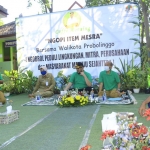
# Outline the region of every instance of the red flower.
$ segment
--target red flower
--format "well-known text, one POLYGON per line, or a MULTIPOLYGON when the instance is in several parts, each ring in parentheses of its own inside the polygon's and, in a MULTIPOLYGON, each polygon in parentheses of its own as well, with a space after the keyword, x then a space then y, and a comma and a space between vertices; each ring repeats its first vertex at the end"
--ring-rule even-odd
POLYGON ((147 150, 147 146, 143 146, 142 149, 143 150, 147 150))
POLYGON ((89 150, 91 147, 91 145, 87 145, 83 147, 79 150, 89 150))
POLYGON ((143 116, 148 118, 145 120, 150 120, 150 108, 148 109, 146 109, 143 115, 143 116))
POLYGON ((113 137, 115 133, 115 130, 107 130, 103 133, 102 134, 102 135, 100 139, 103 140, 107 138, 105 137, 113 137))
POLYGON ((141 135, 141 129, 139 125, 136 125, 131 131, 132 136, 137 138, 138 137, 141 135))
POLYGON ((141 124, 140 129, 141 134, 145 134, 149 131, 148 130, 143 124, 142 126, 141 124))
POLYGON ((143 145, 142 150, 150 150, 150 147, 144 146, 143 145))

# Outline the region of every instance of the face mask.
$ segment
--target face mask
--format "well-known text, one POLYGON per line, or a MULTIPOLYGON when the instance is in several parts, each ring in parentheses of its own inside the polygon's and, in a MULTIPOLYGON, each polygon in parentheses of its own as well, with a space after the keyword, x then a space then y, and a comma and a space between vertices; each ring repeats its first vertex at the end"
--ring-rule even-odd
POLYGON ((104 70, 106 71, 109 71, 109 69, 110 71, 109 66, 104 66, 104 70))
POLYGON ((41 71, 42 76, 43 75, 46 75, 46 71, 41 71))

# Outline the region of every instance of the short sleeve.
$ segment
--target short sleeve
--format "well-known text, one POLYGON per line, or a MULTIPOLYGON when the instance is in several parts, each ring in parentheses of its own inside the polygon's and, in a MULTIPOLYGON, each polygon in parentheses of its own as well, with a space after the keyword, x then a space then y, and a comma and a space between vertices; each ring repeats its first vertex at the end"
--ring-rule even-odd
POLYGON ((100 71, 99 78, 99 83, 103 83, 103 77, 101 72, 100 71))
POLYGON ((69 82, 73 83, 74 82, 75 74, 73 73, 70 78, 69 81, 69 82))
POLYGON ((120 79, 118 74, 117 72, 115 76, 116 78, 116 82, 119 83, 120 83, 120 79))
POLYGON ((92 78, 91 74, 88 74, 87 77, 90 82, 92 82, 92 78))

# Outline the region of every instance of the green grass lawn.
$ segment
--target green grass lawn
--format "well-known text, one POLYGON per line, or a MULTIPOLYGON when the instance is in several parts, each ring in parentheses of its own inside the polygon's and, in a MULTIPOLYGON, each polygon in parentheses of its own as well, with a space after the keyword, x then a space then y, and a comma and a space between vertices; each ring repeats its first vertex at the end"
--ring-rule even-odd
MULTIPOLYGON (((143 122, 145 125, 149 126, 150 123, 145 120, 145 118, 140 117, 138 113, 138 109, 142 101, 150 95, 139 93, 141 94, 133 94, 139 103, 135 105, 104 105, 100 106, 100 108, 92 125, 91 128, 89 128, 93 115, 99 106, 97 105, 92 105, 81 107, 71 108, 73 107, 67 108, 59 108, 56 106, 22 106, 20 105, 30 101, 26 94, 15 95, 10 96, 10 99, 13 100, 13 110, 20 110, 20 116, 19 120, 13 122, 13 123, 5 125, 3 124, 0 125, 0 143, 1 149, 8 150, 68 150, 78 150, 83 140, 85 133, 91 129, 89 133, 88 142, 92 147, 91 150, 101 150, 102 145, 102 141, 100 139, 101 133, 101 121, 103 117, 103 114, 107 114, 113 112, 134 112, 137 117, 139 122, 143 122), (12 138, 12 142, 6 146, 4 143, 11 140, 12 138), (41 121, 40 123, 37 121, 41 121)), ((6 110, 6 106, 0 107, 0 112, 4 112, 6 110)))

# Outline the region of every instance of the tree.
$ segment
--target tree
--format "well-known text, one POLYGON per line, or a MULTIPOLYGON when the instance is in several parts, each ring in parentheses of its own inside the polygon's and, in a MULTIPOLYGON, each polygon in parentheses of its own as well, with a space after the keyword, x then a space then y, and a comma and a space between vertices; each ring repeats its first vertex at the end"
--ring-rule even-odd
POLYGON ((145 30, 146 42, 146 46, 148 50, 148 51, 149 63, 150 61, 150 32, 149 21, 149 17, 150 13, 149 15, 150 7, 149 0, 140 0, 140 2, 143 14, 144 26, 145 30))
POLYGON ((36 2, 40 4, 41 5, 42 13, 49 13, 47 12, 51 13, 52 11, 52 0, 28 0, 28 6, 26 7, 31 7, 33 2, 36 2))
POLYGON ((0 26, 4 25, 4 23, 2 19, 0 17, 0 26))

